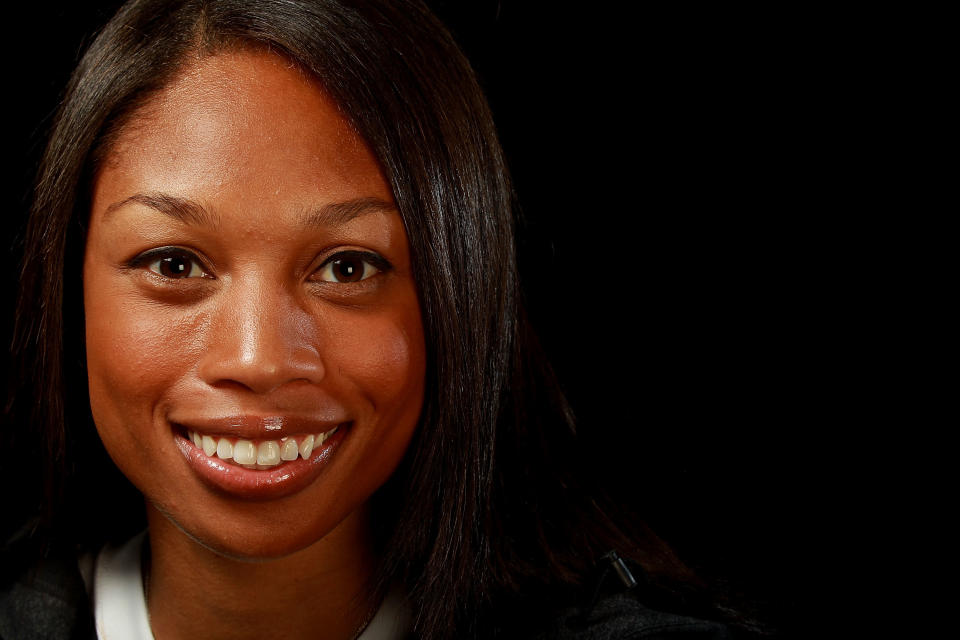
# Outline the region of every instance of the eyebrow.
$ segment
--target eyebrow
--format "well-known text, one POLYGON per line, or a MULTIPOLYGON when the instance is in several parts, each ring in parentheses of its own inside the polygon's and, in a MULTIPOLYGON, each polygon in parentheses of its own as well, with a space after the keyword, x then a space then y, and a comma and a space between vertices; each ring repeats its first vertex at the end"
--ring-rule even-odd
MULTIPOLYGON (((220 217, 193 200, 162 193, 138 193, 108 206, 105 215, 109 215, 128 204, 135 203, 151 208, 184 223, 219 228, 220 217)), ((308 210, 299 217, 305 226, 316 226, 320 227, 341 225, 365 214, 379 212, 396 212, 396 206, 391 202, 375 197, 362 197, 341 202, 329 203, 316 209, 308 210)))
POLYGON ((303 223, 308 226, 335 226, 344 224, 358 217, 369 213, 386 212, 397 212, 396 206, 391 202, 375 197, 364 197, 341 202, 327 204, 317 209, 307 211, 302 217, 303 223))
POLYGON ((108 206, 105 212, 106 217, 115 211, 131 203, 137 203, 156 210, 177 220, 186 223, 215 228, 219 227, 219 216, 209 211, 200 204, 192 200, 162 193, 138 193, 108 206))

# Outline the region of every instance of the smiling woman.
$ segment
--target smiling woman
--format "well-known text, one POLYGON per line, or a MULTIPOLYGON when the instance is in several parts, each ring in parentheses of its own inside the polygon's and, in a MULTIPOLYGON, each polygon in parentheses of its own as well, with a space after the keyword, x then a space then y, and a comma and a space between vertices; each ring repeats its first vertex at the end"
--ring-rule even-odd
POLYGON ((652 609, 610 587, 613 574, 629 585, 635 580, 613 549, 631 560, 642 594, 688 614, 711 615, 691 603, 664 599, 684 586, 685 570, 651 534, 625 535, 563 466, 561 453, 576 451, 568 409, 525 319, 516 272, 512 192, 489 112, 469 66, 439 22, 418 2, 133 0, 123 7, 91 45, 68 86, 44 159, 28 231, 17 337, 24 373, 17 447, 24 453, 16 473, 43 479, 38 511, 27 498, 22 530, 4 546, 0 637, 17 637, 23 628, 54 637, 84 636, 182 638, 606 637, 725 636, 723 625, 652 609))
MULTIPOLYGON (((368 148, 316 82, 274 53, 241 51, 211 55, 194 62, 119 133, 94 179, 83 269, 88 381, 92 416, 108 454, 146 499, 151 557, 150 623, 157 636, 189 634, 177 619, 189 610, 191 623, 216 628, 208 594, 226 581, 220 571, 197 572, 217 557, 261 560, 240 587, 295 580, 326 596, 327 607, 286 616, 280 625, 269 616, 263 596, 246 606, 248 616, 260 608, 260 632, 296 636, 295 624, 320 625, 336 637, 359 627, 368 608, 351 606, 375 566, 367 514, 369 498, 393 473, 408 448, 423 402, 425 363, 423 331, 407 239, 389 187, 368 148), (331 588, 330 564, 337 562, 336 589, 331 588)), ((233 602, 249 600, 233 592, 233 602)))
MULTIPOLYGON (((373 155, 317 84, 283 59, 266 52, 228 52, 200 59, 151 101, 146 114, 132 114, 94 180, 84 265, 87 365, 92 414, 103 443, 118 467, 147 498, 151 548, 164 558, 165 538, 187 534, 202 545, 185 547, 203 555, 210 550, 233 557, 279 557, 301 552, 305 566, 323 566, 309 557, 334 554, 358 567, 351 575, 358 587, 368 576, 369 536, 326 535, 340 527, 358 531, 368 499, 396 469, 410 442, 422 405, 425 368, 423 331, 407 239, 390 190, 373 155)), ((180 553, 177 562, 189 567, 197 563, 180 553)), ((165 582, 156 581, 158 598, 165 582)))

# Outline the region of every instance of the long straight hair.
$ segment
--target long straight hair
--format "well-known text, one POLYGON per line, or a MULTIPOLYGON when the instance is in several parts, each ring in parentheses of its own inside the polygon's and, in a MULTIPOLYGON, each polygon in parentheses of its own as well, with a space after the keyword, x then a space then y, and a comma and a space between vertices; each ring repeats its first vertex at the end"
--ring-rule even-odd
MULTIPOLYGON (((88 509, 90 486, 81 479, 105 459, 90 418, 86 386, 80 270, 92 180, 117 135, 136 112, 175 78, 192 57, 243 47, 266 49, 289 59, 317 80, 368 144, 381 165, 405 225, 420 296, 428 363, 424 409, 417 432, 401 467, 376 498, 375 521, 382 551, 377 589, 395 581, 404 584, 414 605, 416 631, 424 638, 478 633, 478 612, 495 604, 499 594, 521 592, 529 582, 576 582, 603 548, 602 525, 577 523, 576 503, 594 518, 603 517, 551 457, 558 443, 572 443, 572 418, 523 314, 515 257, 513 191, 488 107, 470 66, 446 30, 419 0, 134 0, 123 6, 90 46, 68 84, 42 163, 27 231, 14 347, 24 365, 18 396, 35 398, 31 415, 13 413, 22 442, 44 444, 32 450, 44 479, 45 520, 52 529, 71 510, 90 524, 92 543, 110 534, 88 509)), ((638 554, 649 567, 670 567, 669 554, 652 543, 638 554)))

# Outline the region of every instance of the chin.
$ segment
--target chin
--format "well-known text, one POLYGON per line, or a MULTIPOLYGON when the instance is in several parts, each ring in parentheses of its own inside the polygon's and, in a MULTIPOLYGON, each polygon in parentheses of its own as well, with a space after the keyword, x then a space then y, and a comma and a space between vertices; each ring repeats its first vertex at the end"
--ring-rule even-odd
POLYGON ((303 507, 294 507, 284 504, 259 503, 255 502, 218 506, 205 511, 192 510, 189 515, 153 501, 147 513, 151 536, 174 534, 178 537, 183 537, 221 557, 252 562, 280 559, 311 549, 319 551, 326 547, 334 548, 345 539, 366 538, 368 506, 362 504, 351 510, 340 505, 331 505, 304 513, 303 507))

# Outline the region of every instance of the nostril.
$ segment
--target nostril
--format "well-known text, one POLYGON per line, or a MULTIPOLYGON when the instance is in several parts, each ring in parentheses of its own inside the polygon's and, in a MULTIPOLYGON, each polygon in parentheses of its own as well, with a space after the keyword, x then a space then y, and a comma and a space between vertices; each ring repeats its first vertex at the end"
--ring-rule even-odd
POLYGON ((200 363, 199 374, 206 383, 218 387, 235 386, 261 395, 298 378, 317 383, 323 376, 323 367, 315 336, 315 318, 293 298, 268 285, 264 277, 236 277, 222 304, 212 316, 206 334, 204 352, 200 363))

